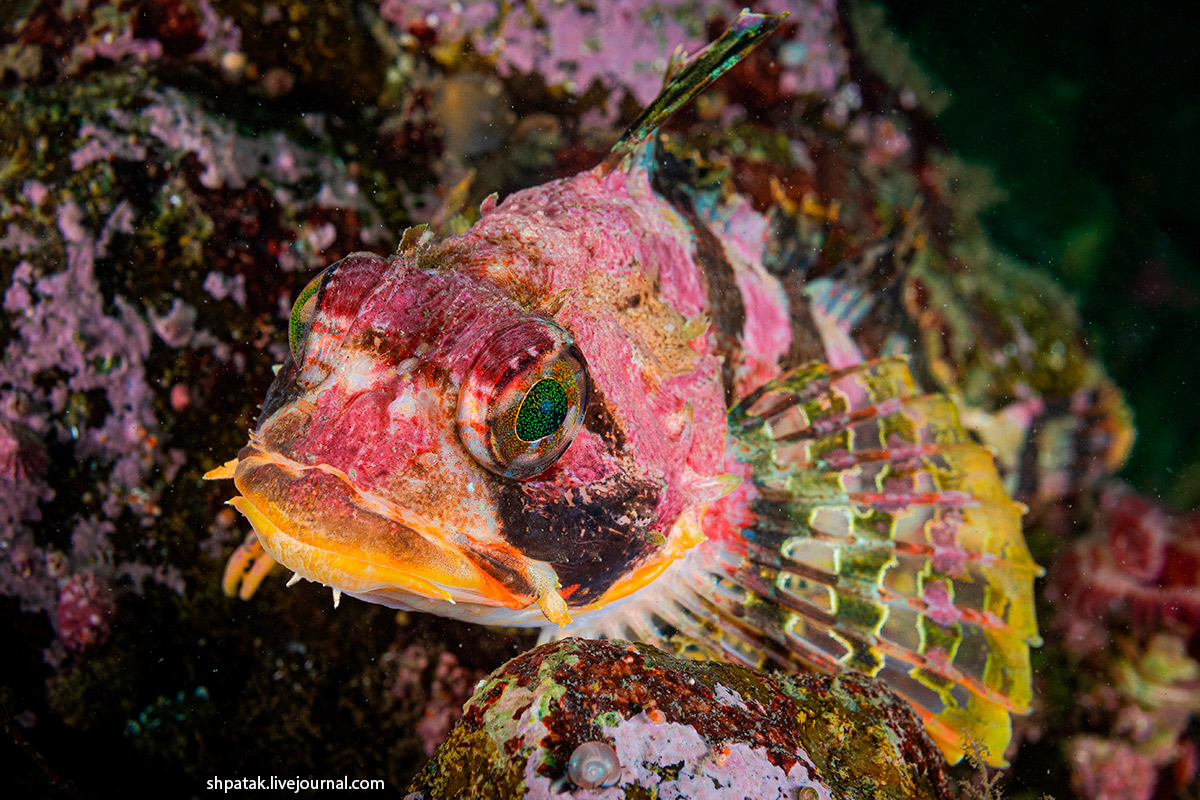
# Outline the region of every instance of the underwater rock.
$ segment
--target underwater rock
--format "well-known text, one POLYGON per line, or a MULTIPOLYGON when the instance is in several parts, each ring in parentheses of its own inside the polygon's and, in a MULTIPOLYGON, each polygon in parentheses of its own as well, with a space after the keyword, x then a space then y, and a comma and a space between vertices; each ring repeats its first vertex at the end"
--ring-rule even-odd
POLYGON ((0 38, 0 84, 41 84, 80 74, 96 66, 121 63, 127 66, 144 66, 158 61, 180 68, 186 63, 203 64, 232 72, 240 46, 241 32, 233 20, 217 11, 209 0, 139 0, 117 3, 95 0, 68 2, 61 0, 40 0, 36 2, 9 4, 0 14, 5 32, 0 38))
MULTIPOLYGON (((390 23, 397 38, 412 37, 435 43, 431 50, 436 59, 452 62, 468 48, 494 61, 500 76, 535 75, 548 85, 580 95, 597 85, 607 91, 626 89, 638 104, 646 104, 659 92, 663 70, 677 45, 692 54, 712 39, 707 24, 715 20, 732 21, 737 8, 723 2, 683 0, 649 3, 546 4, 454 3, 437 0, 410 2, 384 1, 379 9, 383 19, 390 23)), ((787 36, 795 40, 790 56, 781 60, 778 79, 785 92, 822 93, 832 91, 847 72, 848 54, 836 37, 837 7, 832 0, 796 4, 778 0, 756 3, 756 13, 790 13, 787 36)), ((617 111, 615 102, 606 109, 610 116, 617 111)))
POLYGON ((10 556, 0 563, 0 594, 18 597, 23 611, 47 613, 66 649, 80 653, 101 642, 123 596, 154 582, 182 597, 187 581, 183 573, 195 560, 194 526, 182 520, 188 497, 169 492, 205 436, 209 420, 247 418, 254 410, 228 388, 269 370, 283 355, 276 345, 280 311, 304 280, 289 274, 324 262, 326 250, 391 244, 377 208, 347 164, 297 140, 315 134, 277 129, 252 137, 230 117, 208 110, 203 98, 169 87, 134 69, 124 74, 89 74, 71 82, 15 88, 0 109, 0 136, 13 146, 0 187, 0 292, 4 313, 0 369, 0 547, 10 556), (213 400, 233 398, 234 406, 218 412, 213 400), (89 587, 105 586, 103 603, 89 587), (67 500, 48 507, 49 497, 67 500))
POLYGON ((882 685, 861 676, 765 674, 726 664, 679 659, 644 645, 608 640, 567 639, 541 646, 508 662, 478 684, 461 720, 412 785, 407 799, 601 797, 718 798, 951 798, 944 762, 911 709, 882 685), (583 760, 591 760, 594 789, 583 789, 572 779, 583 760))

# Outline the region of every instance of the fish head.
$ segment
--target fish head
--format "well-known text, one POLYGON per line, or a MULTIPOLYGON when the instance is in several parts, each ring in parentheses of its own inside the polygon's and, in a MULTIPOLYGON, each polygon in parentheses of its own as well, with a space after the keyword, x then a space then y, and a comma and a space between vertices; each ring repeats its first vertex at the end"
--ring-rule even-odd
POLYGON ((684 227, 652 192, 644 172, 595 170, 484 203, 481 219, 466 233, 437 243, 408 246, 391 259, 364 253, 349 255, 317 277, 298 298, 292 324, 292 358, 278 373, 250 442, 239 456, 234 477, 241 496, 233 503, 250 519, 266 552, 296 573, 362 599, 494 624, 566 624, 575 613, 598 609, 643 587, 700 540, 700 518, 707 504, 730 490, 737 480, 722 474, 726 422, 721 368, 707 330, 701 280, 684 227))

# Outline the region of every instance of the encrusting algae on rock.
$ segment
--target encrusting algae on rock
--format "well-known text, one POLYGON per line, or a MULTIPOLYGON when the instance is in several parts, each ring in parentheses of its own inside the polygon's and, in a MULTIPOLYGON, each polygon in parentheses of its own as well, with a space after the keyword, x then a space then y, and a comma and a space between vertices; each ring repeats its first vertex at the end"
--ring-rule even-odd
POLYGON ((507 663, 478 684, 457 726, 411 785, 406 800, 481 800, 485 798, 661 798, 665 800, 711 800, 734 797, 761 800, 864 800, 868 799, 951 800, 943 759, 908 706, 878 683, 857 675, 768 675, 732 665, 675 658, 641 643, 572 639, 545 644, 507 663), (582 748, 611 752, 602 767, 604 784, 585 788, 571 778, 570 761, 582 748))

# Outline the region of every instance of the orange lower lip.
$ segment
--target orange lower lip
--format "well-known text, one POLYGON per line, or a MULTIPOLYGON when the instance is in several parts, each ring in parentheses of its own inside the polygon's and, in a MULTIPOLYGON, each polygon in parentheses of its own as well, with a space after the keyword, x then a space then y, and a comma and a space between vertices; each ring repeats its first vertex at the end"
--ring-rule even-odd
POLYGON ((245 496, 230 499, 230 504, 249 520, 265 550, 277 561, 294 570, 303 577, 344 590, 352 594, 366 594, 386 588, 396 587, 406 591, 454 603, 453 594, 440 586, 412 573, 375 564, 365 559, 325 551, 303 542, 287 534, 265 515, 245 496))
POLYGON ((382 502, 361 493, 337 470, 302 465, 256 449, 241 457, 233 474, 241 496, 231 503, 250 520, 265 550, 280 563, 304 577, 362 596, 378 593, 409 593, 450 603, 465 602, 519 609, 536 602, 553 621, 565 624, 554 616, 566 617, 565 602, 557 615, 553 577, 547 588, 545 572, 506 546, 476 545, 467 550, 434 533, 430 525, 410 526, 389 517, 382 502))

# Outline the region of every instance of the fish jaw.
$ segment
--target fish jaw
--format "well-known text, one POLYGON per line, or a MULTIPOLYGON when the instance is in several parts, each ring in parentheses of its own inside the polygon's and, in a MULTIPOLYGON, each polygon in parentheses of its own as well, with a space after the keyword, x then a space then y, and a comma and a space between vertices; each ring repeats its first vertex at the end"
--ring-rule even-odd
POLYGON ((444 529, 384 499, 356 487, 343 472, 327 465, 303 465, 275 452, 250 445, 242 453, 232 474, 240 495, 230 503, 250 521, 264 550, 275 560, 302 577, 369 601, 400 608, 422 610, 437 607, 443 615, 470 620, 491 616, 494 611, 538 608, 545 619, 561 627, 572 621, 551 565, 530 559, 505 544, 480 542, 444 529))

